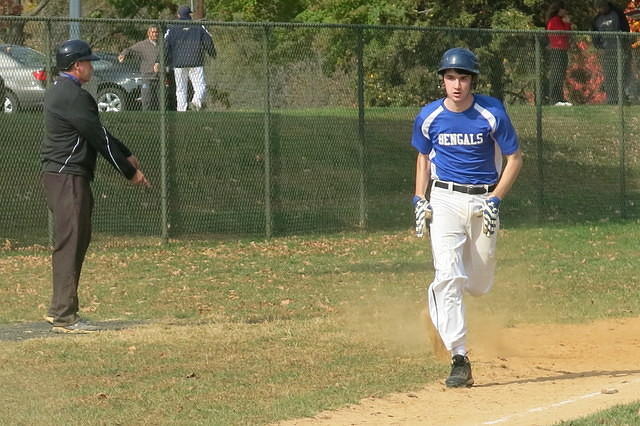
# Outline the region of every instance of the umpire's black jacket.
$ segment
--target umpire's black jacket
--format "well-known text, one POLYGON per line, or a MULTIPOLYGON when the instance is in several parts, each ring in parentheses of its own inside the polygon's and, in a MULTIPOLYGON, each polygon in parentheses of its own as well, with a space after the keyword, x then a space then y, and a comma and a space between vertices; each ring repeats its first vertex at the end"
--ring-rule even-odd
POLYGON ((100 119, 96 102, 92 96, 81 87, 80 83, 65 75, 60 75, 46 91, 44 102, 45 133, 42 144, 41 155, 42 171, 84 176, 92 181, 96 166, 97 151, 104 156, 112 165, 129 180, 136 174, 136 169, 126 158, 132 155, 130 150, 120 141, 109 133, 102 125, 100 119))

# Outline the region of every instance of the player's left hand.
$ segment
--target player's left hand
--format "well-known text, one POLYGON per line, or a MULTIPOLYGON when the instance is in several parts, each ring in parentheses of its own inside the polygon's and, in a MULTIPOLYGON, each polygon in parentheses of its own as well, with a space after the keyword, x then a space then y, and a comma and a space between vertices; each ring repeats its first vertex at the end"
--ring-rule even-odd
POLYGON ((500 198, 493 196, 484 201, 484 204, 482 212, 483 216, 483 233, 488 237, 492 236, 495 233, 499 217, 499 206, 501 202, 500 198))
POLYGON ((415 227, 416 237, 423 238, 427 223, 431 221, 432 217, 432 209, 429 201, 417 195, 415 195, 412 200, 414 205, 416 223, 415 221, 415 227))

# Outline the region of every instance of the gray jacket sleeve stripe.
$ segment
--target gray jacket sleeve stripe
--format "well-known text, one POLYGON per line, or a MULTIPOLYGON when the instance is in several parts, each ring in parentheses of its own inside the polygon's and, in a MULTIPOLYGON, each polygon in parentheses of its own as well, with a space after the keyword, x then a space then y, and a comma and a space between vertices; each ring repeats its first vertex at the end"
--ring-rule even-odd
POLYGON ((71 158, 75 152, 80 143, 80 137, 78 137, 78 138, 75 145, 74 146, 71 153, 70 154, 66 159, 64 163, 60 169, 59 168, 58 173, 61 173, 63 169, 64 169, 71 158))

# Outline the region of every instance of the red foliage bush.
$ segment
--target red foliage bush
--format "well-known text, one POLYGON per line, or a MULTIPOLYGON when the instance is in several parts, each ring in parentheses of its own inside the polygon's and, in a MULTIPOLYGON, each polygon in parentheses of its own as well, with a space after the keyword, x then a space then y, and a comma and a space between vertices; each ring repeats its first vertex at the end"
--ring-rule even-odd
POLYGON ((567 82, 565 90, 565 97, 575 104, 597 104, 605 102, 606 96, 602 89, 602 85, 604 81, 604 76, 602 68, 596 52, 586 41, 579 41, 576 45, 577 49, 573 52, 567 72, 567 82))

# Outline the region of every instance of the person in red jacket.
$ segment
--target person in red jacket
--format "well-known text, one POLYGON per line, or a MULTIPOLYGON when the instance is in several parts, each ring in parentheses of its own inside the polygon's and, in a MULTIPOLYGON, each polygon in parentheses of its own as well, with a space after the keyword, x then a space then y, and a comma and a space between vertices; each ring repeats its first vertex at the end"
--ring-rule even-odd
MULTIPOLYGON (((549 33, 548 38, 549 90, 549 100, 551 104, 558 106, 571 106, 571 103, 564 99, 563 89, 568 63, 569 35, 560 33, 549 33)), ((546 15, 546 29, 549 31, 568 31, 572 29, 571 21, 563 2, 559 1, 555 1, 550 5, 546 15)))

